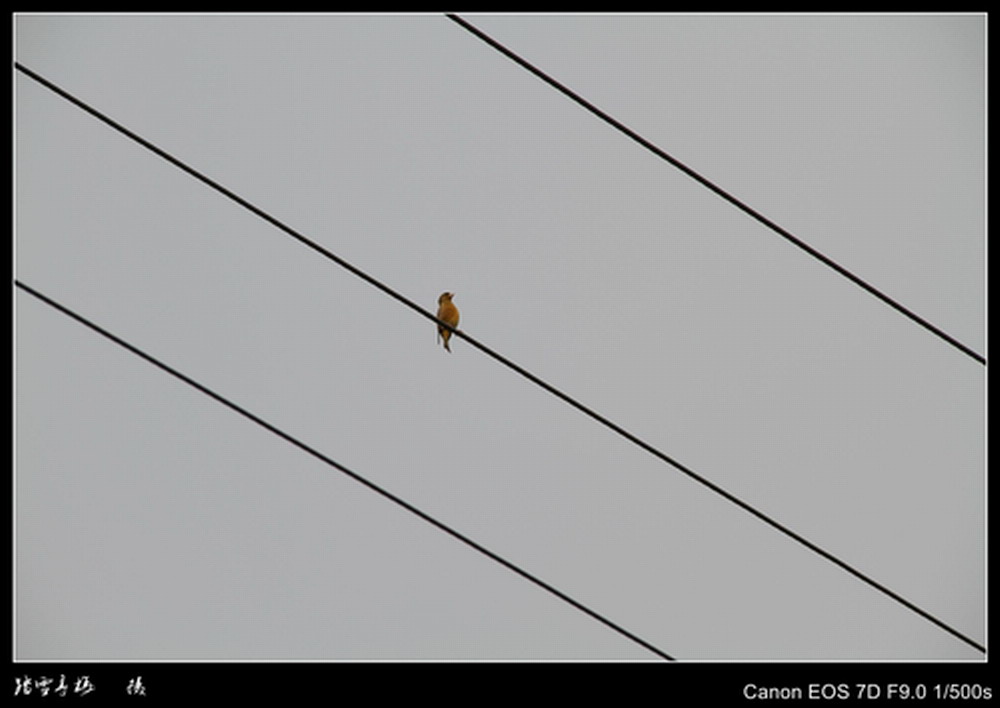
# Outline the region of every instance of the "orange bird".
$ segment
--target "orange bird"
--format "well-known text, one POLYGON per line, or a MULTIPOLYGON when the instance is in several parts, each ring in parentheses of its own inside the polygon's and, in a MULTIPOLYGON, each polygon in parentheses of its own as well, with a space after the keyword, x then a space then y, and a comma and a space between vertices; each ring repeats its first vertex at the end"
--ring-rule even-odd
MULTIPOLYGON (((457 327, 459 320, 459 311, 452 302, 455 293, 449 292, 443 292, 438 299, 439 306, 436 317, 445 322, 453 327, 457 327)), ((450 354, 449 340, 453 332, 439 324, 437 327, 439 340, 443 339, 444 347, 450 354)))

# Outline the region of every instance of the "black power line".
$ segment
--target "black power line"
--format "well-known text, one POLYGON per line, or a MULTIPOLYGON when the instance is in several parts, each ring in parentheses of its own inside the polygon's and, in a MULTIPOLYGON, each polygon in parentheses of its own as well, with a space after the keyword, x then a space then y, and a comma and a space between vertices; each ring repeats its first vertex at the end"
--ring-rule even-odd
POLYGON ((401 498, 374 483, 216 392, 119 337, 90 320, 22 282, 15 280, 16 286, 29 294, 196 389, 267 430, 338 470, 477 551, 580 610, 615 631, 664 659, 675 662, 675 658, 549 584, 459 532, 401 498))
POLYGON ((985 365, 986 359, 981 355, 833 260, 666 152, 537 67, 526 60, 464 19, 454 14, 445 15, 465 29, 573 100, 647 149, 671 164, 789 241, 956 348, 985 365))
POLYGON ((826 558, 861 580, 985 654, 985 647, 814 543, 674 459, 638 437, 465 333, 442 321, 408 298, 316 243, 200 172, 124 127, 104 114, 19 63, 15 63, 16 68, 112 127, 259 216, 301 242, 325 256, 435 323, 447 328, 478 349, 650 453, 811 550, 826 558))

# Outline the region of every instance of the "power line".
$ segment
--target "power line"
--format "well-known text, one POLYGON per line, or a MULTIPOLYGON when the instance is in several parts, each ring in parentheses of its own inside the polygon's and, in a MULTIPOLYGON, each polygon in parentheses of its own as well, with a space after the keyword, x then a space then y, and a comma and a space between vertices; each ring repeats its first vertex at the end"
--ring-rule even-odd
POLYGON ((382 496, 526 579, 660 657, 672 662, 675 658, 554 587, 401 498, 381 487, 218 393, 98 325, 90 320, 22 282, 15 280, 16 286, 29 294, 201 392, 281 438, 338 470, 382 496))
POLYGON ((512 60, 567 96, 586 109, 658 156, 668 162, 758 221, 912 320, 956 348, 985 365, 986 358, 970 348, 830 258, 669 154, 581 96, 464 19, 454 14, 446 14, 447 17, 512 60))
POLYGON ((986 648, 839 558, 692 470, 620 426, 463 332, 440 320, 419 305, 285 224, 200 172, 141 137, 21 64, 15 63, 16 68, 112 127, 259 216, 301 242, 330 259, 430 320, 445 327, 478 349, 650 453, 784 534, 839 566, 856 577, 985 654, 986 648))

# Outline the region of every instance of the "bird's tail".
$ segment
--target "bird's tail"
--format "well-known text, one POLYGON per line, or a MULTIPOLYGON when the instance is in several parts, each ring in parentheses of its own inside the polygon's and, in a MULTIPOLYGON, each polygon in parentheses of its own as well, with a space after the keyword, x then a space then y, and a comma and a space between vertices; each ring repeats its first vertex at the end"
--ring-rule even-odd
POLYGON ((446 350, 450 353, 452 353, 451 352, 447 337, 445 337, 444 340, 444 346, 446 350))

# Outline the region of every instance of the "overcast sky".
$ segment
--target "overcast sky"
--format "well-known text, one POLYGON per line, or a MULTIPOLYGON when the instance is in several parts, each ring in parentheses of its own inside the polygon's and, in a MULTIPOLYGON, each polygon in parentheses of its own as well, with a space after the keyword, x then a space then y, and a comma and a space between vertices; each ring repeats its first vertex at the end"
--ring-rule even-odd
MULTIPOLYGON (((14 58, 431 311, 443 290, 455 291, 463 330, 975 640, 985 644, 985 367, 879 301, 586 111, 442 15, 290 16, 16 15, 14 58)), ((978 651, 461 341, 445 353, 427 320, 18 72, 15 77, 16 277, 152 354, 468 536, 678 659, 982 659, 978 651)), ((15 657, 22 659, 484 659, 657 660, 653 653, 23 292, 16 292, 15 657)), ((984 16, 468 15, 469 20, 666 151, 985 356, 984 16)))

